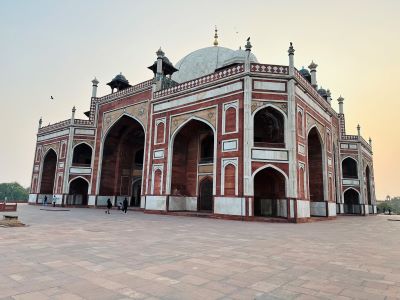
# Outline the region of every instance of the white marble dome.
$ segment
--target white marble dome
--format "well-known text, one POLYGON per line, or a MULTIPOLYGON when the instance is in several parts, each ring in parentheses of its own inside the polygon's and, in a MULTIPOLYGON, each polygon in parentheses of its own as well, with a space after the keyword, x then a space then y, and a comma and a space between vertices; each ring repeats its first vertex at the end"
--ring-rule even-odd
MULTIPOLYGON (((190 53, 176 63, 175 67, 179 70, 172 75, 172 79, 177 82, 180 83, 204 76, 208 74, 214 73, 216 69, 235 63, 243 63, 246 53, 244 50, 234 50, 224 47, 214 46, 200 49, 190 53)), ((254 54, 250 52, 250 62, 258 62, 254 54)))

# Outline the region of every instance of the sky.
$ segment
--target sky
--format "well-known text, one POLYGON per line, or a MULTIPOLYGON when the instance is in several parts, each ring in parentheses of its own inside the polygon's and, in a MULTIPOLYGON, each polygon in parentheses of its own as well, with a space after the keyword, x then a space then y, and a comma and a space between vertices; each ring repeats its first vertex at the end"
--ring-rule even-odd
POLYGON ((400 66, 400 1, 394 0, 369 1, 365 0, 310 0, 194 1, 184 0, 180 1, 74 0, 40 0, 30 1, 0 0, 0 182, 17 181, 29 187, 39 118, 43 116, 43 125, 71 118, 71 108, 76 105, 78 118, 85 118, 83 112, 89 110, 91 91, 91 80, 96 76, 99 82, 98 96, 111 92, 106 84, 121 71, 132 84, 150 79, 153 73, 146 68, 156 60, 155 53, 160 46, 173 63, 194 50, 213 45, 214 25, 218 25, 220 46, 236 49, 250 36, 253 46, 252 50, 260 63, 288 65, 287 48, 292 41, 295 49, 295 66, 299 69, 314 60, 317 64, 317 82, 321 87, 330 89, 334 100, 332 105, 337 110, 337 99, 341 94, 345 99, 344 106, 347 134, 355 134, 357 124, 361 125, 361 132, 365 139, 372 138, 377 199, 384 199, 387 195, 400 197, 400 140, 398 115, 400 108, 398 81, 400 66))

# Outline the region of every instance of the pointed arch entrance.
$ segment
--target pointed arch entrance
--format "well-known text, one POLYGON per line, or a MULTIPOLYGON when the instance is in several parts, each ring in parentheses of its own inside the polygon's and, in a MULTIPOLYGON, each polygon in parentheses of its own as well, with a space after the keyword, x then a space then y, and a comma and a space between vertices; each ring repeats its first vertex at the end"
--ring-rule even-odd
POLYGON ((170 210, 198 210, 211 212, 213 208, 214 175, 215 153, 215 139, 214 132, 211 126, 205 122, 196 119, 192 119, 182 126, 175 134, 172 140, 172 163, 170 175, 171 185, 170 210))
POLYGON ((347 214, 359 214, 361 213, 361 209, 359 201, 359 192, 352 188, 350 188, 345 191, 343 196, 344 198, 344 213, 347 214))
POLYGON ((212 211, 213 207, 213 194, 212 196, 213 188, 213 183, 211 178, 207 177, 201 181, 199 185, 198 211, 212 211))
POLYGON ((255 174, 253 182, 254 182, 254 216, 271 217, 281 217, 286 216, 281 212, 286 211, 285 202, 280 200, 286 200, 286 178, 282 173, 272 167, 268 167, 261 170, 255 174))
POLYGON ((368 205, 372 205, 372 201, 371 186, 370 169, 368 165, 367 166, 365 171, 366 181, 367 197, 367 201, 368 205))
POLYGON ((106 196, 116 196, 117 201, 122 201, 126 197, 131 200, 130 203, 133 206, 140 206, 140 198, 133 193, 139 191, 134 189, 133 182, 141 182, 143 169, 145 134, 143 127, 137 120, 124 114, 117 122, 113 124, 106 135, 103 143, 102 160, 99 195, 106 196), (134 202, 131 198, 135 198, 134 202))
POLYGON ((311 202, 324 202, 324 182, 323 159, 323 153, 322 140, 318 131, 314 126, 309 132, 307 140, 308 157, 309 177, 309 193, 311 202))
POLYGON ((40 194, 53 194, 54 185, 56 172, 57 160, 57 156, 56 152, 52 149, 50 149, 46 154, 43 161, 42 170, 41 181, 40 190, 40 194))
POLYGON ((79 177, 72 180, 69 185, 69 194, 67 198, 67 205, 87 205, 88 203, 88 193, 89 185, 87 181, 81 177, 79 177))

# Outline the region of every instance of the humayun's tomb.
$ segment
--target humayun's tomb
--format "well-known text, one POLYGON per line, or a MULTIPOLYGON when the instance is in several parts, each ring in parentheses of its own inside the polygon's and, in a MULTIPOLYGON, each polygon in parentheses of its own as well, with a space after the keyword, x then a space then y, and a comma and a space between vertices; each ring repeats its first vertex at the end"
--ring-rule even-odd
POLYGON ((270 219, 303 222, 314 216, 330 218, 340 214, 375 214, 376 210, 372 144, 361 137, 359 125, 357 135, 346 135, 343 97, 338 97, 339 113, 331 107, 331 92, 318 87, 316 74, 317 66, 313 61, 307 69, 297 70, 294 65, 294 49, 291 43, 288 52, 288 65, 272 65, 258 62, 248 38, 245 49, 234 50, 219 46, 216 31, 214 45, 194 51, 173 64, 159 48, 156 60, 149 68, 153 73, 152 78, 132 86, 121 73, 109 82, 111 93, 103 96, 97 96, 98 79, 94 78, 89 111, 85 112, 87 119, 76 119, 74 106, 70 119, 46 126, 39 121, 29 200, 32 205, 42 203, 45 197, 60 206, 102 207, 110 199, 115 205, 127 198, 131 208, 150 213, 192 214, 245 220, 270 219))

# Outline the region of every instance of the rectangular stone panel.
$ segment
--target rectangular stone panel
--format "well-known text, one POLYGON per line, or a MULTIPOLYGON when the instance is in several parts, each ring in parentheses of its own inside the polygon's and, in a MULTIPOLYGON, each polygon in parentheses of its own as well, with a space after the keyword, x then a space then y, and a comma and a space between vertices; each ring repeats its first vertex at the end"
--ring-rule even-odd
POLYGON ((281 82, 272 82, 258 81, 254 81, 254 89, 262 90, 275 91, 285 92, 286 91, 286 87, 285 83, 281 82))
POLYGON ((238 140, 236 139, 234 140, 226 140, 222 141, 222 145, 223 151, 227 152, 230 151, 237 151, 238 149, 238 140))
POLYGON ((178 106, 198 101, 204 99, 210 98, 225 94, 242 89, 242 82, 237 82, 232 84, 231 84, 217 88, 207 91, 193 95, 174 100, 157 104, 154 104, 154 113, 165 109, 169 109, 178 106))
POLYGON ((78 129, 74 129, 76 130, 74 131, 76 135, 85 135, 94 136, 95 134, 95 130, 93 129, 84 129, 76 128, 78 129))
POLYGON ((272 150, 256 149, 252 149, 252 159, 264 160, 283 161, 287 161, 288 159, 288 152, 285 150, 272 150))
POLYGON ((65 130, 44 135, 38 137, 37 140, 38 142, 54 138, 66 135, 70 134, 69 133, 69 129, 65 129, 65 130))
POLYGON ((245 205, 245 198, 231 197, 215 197, 214 202, 214 213, 218 214, 235 215, 244 216, 246 212, 245 205))

